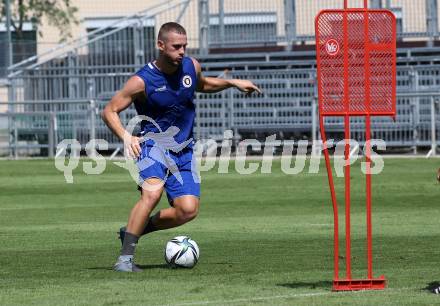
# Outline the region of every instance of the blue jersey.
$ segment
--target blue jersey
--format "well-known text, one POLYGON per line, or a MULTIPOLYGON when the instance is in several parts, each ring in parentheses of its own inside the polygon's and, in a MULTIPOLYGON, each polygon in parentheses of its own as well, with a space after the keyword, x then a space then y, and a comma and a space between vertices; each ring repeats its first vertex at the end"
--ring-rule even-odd
POLYGON ((159 130, 152 122, 143 122, 141 126, 143 134, 164 132, 171 127, 177 127, 180 131, 174 136, 174 140, 178 143, 183 143, 193 137, 193 127, 195 115, 195 106, 193 102, 195 94, 197 79, 195 68, 191 57, 184 57, 176 72, 171 75, 166 74, 162 72, 151 62, 146 65, 134 74, 141 78, 145 84, 146 100, 135 101, 135 106, 139 115, 145 115, 153 119, 161 129, 159 130))

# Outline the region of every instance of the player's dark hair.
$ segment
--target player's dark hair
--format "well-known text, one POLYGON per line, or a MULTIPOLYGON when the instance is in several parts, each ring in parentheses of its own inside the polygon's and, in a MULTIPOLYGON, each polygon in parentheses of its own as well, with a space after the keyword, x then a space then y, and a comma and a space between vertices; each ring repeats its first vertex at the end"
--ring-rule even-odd
POLYGON ((179 24, 175 22, 170 22, 163 24, 160 29, 158 35, 158 40, 160 40, 165 41, 169 32, 174 32, 179 34, 186 35, 186 30, 179 24))

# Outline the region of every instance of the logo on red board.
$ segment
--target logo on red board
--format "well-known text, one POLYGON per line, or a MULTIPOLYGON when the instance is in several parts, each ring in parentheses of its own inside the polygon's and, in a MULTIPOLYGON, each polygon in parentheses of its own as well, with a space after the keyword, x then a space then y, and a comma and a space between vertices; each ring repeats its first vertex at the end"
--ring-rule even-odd
POLYGON ((328 55, 333 56, 337 55, 338 54, 340 49, 339 44, 335 39, 329 39, 325 44, 325 48, 328 55))

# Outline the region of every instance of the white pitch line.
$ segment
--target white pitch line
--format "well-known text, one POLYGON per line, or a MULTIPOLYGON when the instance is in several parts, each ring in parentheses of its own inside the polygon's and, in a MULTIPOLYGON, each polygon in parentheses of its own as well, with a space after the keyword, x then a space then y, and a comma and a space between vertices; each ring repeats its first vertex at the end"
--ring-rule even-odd
POLYGON ((321 292, 317 293, 307 293, 301 294, 285 295, 269 296, 263 297, 247 298, 228 300, 205 301, 193 302, 174 304, 166 304, 164 305, 173 306, 182 306, 201 305, 218 304, 216 305, 227 304, 232 304, 237 303, 257 301, 261 301, 277 299, 295 298, 304 297, 308 297, 324 295, 330 294, 332 292, 321 292))
POLYGON ((172 304, 159 304, 162 306, 182 306, 203 305, 216 304, 220 305, 229 304, 257 301, 263 301, 277 299, 282 299, 295 298, 308 297, 328 295, 335 294, 341 295, 348 294, 371 294, 375 293, 394 294, 401 294, 400 291, 407 291, 412 289, 416 290, 419 288, 405 287, 402 288, 387 288, 384 290, 367 290, 345 291, 337 292, 329 291, 323 292, 307 293, 287 295, 281 295, 260 297, 250 298, 246 298, 227 300, 205 301, 192 302, 172 304))

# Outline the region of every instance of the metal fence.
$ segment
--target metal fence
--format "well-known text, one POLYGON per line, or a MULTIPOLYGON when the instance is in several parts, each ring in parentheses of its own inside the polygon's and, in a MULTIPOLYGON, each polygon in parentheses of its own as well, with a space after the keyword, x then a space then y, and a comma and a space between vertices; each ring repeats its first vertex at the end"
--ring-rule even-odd
MULTIPOLYGON (((321 9, 342 9, 343 0, 240 0, 188 0, 152 1, 156 5, 146 4, 143 11, 132 12, 141 5, 128 0, 127 5, 134 8, 125 10, 132 13, 121 19, 109 18, 119 13, 108 8, 120 6, 122 1, 113 0, 95 4, 79 3, 79 16, 82 20, 79 32, 88 34, 78 37, 72 42, 48 49, 53 42, 38 38, 35 29, 28 29, 26 42, 15 41, 13 51, 15 64, 13 72, 24 68, 37 67, 46 62, 44 68, 60 68, 72 65, 80 67, 113 65, 117 70, 121 64, 136 66, 149 60, 155 53, 155 39, 159 26, 164 22, 173 20, 182 23, 188 31, 190 53, 196 54, 209 54, 225 48, 270 47, 289 50, 292 45, 314 40, 314 18, 321 9), (28 61, 20 62, 26 57, 23 48, 19 48, 22 43, 26 43, 26 52, 36 53, 28 61), (94 18, 89 11, 97 11, 94 18), (31 41, 31 36, 39 41, 31 41)), ((391 9, 398 19, 398 39, 416 38, 433 44, 439 37, 439 25, 438 21, 439 9, 438 0, 369 0, 370 7, 391 9)), ((7 46, 5 38, 0 36, 0 47, 4 52, 0 52, 0 73, 7 62, 7 46)), ((363 0, 348 0, 350 7, 362 7, 363 0)))
MULTIPOLYGON (((197 104, 196 138, 221 139, 224 129, 233 129, 238 137, 259 136, 273 132, 282 133, 284 138, 315 138, 317 126, 314 120, 316 101, 314 52, 283 51, 247 52, 232 54, 207 52, 231 46, 249 47, 253 45, 286 45, 293 40, 311 38, 313 17, 321 8, 341 8, 343 1, 329 0, 308 1, 280 0, 237 1, 227 0, 172 0, 116 21, 103 28, 91 30, 88 35, 12 66, 9 78, 9 97, 8 112, 0 114, 8 122, 3 149, 4 154, 13 155, 25 154, 26 148, 33 149, 32 154, 53 154, 53 145, 64 138, 76 138, 83 144, 93 137, 107 139, 114 150, 121 145, 105 126, 97 115, 103 106, 133 72, 155 56, 154 39, 157 33, 157 25, 169 20, 178 20, 186 26, 193 46, 189 53, 198 55, 206 75, 216 76, 228 68, 227 77, 252 79, 265 91, 263 96, 244 98, 239 92, 231 90, 211 95, 199 94, 197 104), (301 25, 305 21, 312 25, 301 25)), ((377 119, 373 121, 374 134, 396 147, 430 146, 432 142, 432 131, 438 129, 438 115, 432 120, 434 98, 423 96, 423 92, 436 92, 440 83, 440 67, 435 47, 414 56, 411 50, 400 50, 397 76, 399 97, 397 123, 392 123, 387 119, 377 119), (431 120, 436 123, 433 130, 431 120)), ((423 34, 427 37, 436 38, 436 14, 430 13, 437 1, 425 0, 424 12, 430 16, 425 28, 406 28, 408 33, 423 34)), ((394 8, 399 6, 412 13, 410 1, 376 1, 371 1, 372 6, 394 8)), ((343 126, 336 119, 329 120, 329 132, 338 138, 343 126)), ((362 122, 353 121, 353 137, 362 138, 362 122)), ((128 109, 123 116, 125 123, 134 113, 134 109, 128 109)), ((361 6, 363 1, 349 1, 351 6, 361 6)))
MULTIPOLYGON (((280 82, 264 83, 259 82, 267 93, 264 97, 245 99, 232 89, 216 95, 200 94, 197 101, 197 117, 194 129, 196 140, 207 139, 222 141, 224 130, 233 130, 237 140, 247 136, 264 140, 265 136, 275 134, 282 140, 317 140, 319 127, 317 120, 317 102, 312 86, 309 92, 296 91, 294 95, 305 95, 301 97, 290 97, 270 99, 269 95, 279 95, 282 91, 279 87, 280 82)), ((0 115, 10 120, 9 142, 0 147, 0 151, 5 155, 17 157, 23 155, 40 155, 53 157, 57 143, 65 139, 77 139, 83 146, 93 139, 103 139, 109 142, 109 150, 122 149, 122 144, 104 124, 99 115, 107 101, 86 100, 78 101, 24 102, 15 105, 15 112, 0 113, 0 115)), ((395 122, 390 118, 373 118, 372 123, 372 138, 385 140, 388 148, 410 148, 416 153, 418 147, 430 147, 434 155, 436 146, 440 145, 440 117, 438 107, 440 99, 440 93, 399 93, 397 104, 397 114, 395 122)), ((343 118, 326 118, 328 137, 337 140, 343 139, 343 118)), ((364 140, 364 122, 362 118, 352 118, 351 123, 351 137, 362 144, 364 140)), ((121 120, 125 126, 136 114, 136 110, 132 107, 121 113, 121 120)), ((236 77, 247 76, 242 74, 236 77)))
MULTIPOLYGON (((315 69, 300 67, 287 69, 270 67, 274 65, 294 66, 295 61, 268 61, 269 67, 261 62, 251 62, 243 60, 232 65, 234 69, 226 73, 225 77, 251 79, 264 90, 264 95, 247 98, 233 88, 217 94, 199 94, 196 100, 197 112, 195 127, 195 139, 211 138, 220 141, 226 129, 232 129, 237 138, 250 137, 254 138, 263 137, 269 133, 275 133, 285 139, 306 139, 313 140, 317 136, 316 109, 315 69)), ((16 156, 23 155, 44 155, 53 156, 54 145, 63 139, 74 138, 84 145, 91 139, 96 138, 108 140, 110 149, 116 149, 122 145, 104 124, 98 115, 114 93, 128 77, 129 73, 98 75, 91 74, 81 78, 90 85, 84 95, 97 92, 94 85, 101 82, 99 94, 77 100, 69 99, 61 99, 16 101, 8 104, 10 112, 0 115, 8 118, 9 126, 8 140, 3 149, 4 154, 16 156)), ((399 67, 397 72, 398 100, 396 123, 387 118, 374 118, 372 125, 374 138, 384 139, 389 146, 411 148, 415 150, 419 147, 433 147, 432 143, 440 144, 438 139, 432 139, 433 135, 439 135, 440 119, 435 102, 439 99, 435 92, 440 82, 440 66, 430 65, 424 66, 420 64, 416 66, 399 67)), ((329 136, 337 139, 342 137, 343 125, 341 119, 327 118, 329 136)), ((363 136, 363 120, 355 117, 352 121, 352 137, 362 142, 363 136)), ((28 79, 28 89, 35 87, 33 82, 37 85, 60 81, 56 79, 34 78, 32 82, 28 79)), ((215 63, 205 63, 210 70, 204 73, 216 77, 223 64, 215 63)), ((122 113, 122 120, 125 125, 136 113, 133 107, 122 113)))

